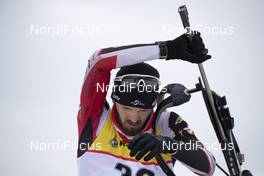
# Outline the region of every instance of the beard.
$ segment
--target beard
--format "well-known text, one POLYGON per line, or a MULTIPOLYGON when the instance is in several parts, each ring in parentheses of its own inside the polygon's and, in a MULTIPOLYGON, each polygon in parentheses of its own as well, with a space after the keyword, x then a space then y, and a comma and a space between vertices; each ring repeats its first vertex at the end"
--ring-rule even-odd
POLYGON ((144 124, 140 121, 138 121, 135 123, 134 124, 133 122, 133 127, 130 126, 131 123, 132 125, 132 122, 128 120, 127 122, 126 120, 124 124, 121 124, 122 130, 127 136, 135 136, 137 134, 141 133, 144 128, 144 124))
POLYGON ((121 123, 120 116, 118 112, 116 110, 117 116, 117 120, 121 127, 121 129, 125 135, 130 136, 134 136, 142 132, 149 120, 151 116, 151 114, 149 115, 147 119, 143 122, 139 120, 137 122, 133 123, 132 121, 128 120, 125 121, 124 124, 121 123))

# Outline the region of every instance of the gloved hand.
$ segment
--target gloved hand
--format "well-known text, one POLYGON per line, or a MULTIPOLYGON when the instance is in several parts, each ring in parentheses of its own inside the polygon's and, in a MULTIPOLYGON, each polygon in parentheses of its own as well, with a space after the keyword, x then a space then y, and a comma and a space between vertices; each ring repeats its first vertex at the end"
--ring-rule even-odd
POLYGON ((194 35, 193 34, 191 41, 188 37, 186 33, 177 38, 173 40, 170 40, 165 42, 165 46, 167 50, 167 55, 166 60, 177 59, 179 59, 187 61, 193 63, 201 63, 211 58, 211 55, 207 55, 208 51, 205 47, 205 46, 199 32, 197 31, 193 31, 194 35))
POLYGON ((136 135, 131 141, 127 147, 131 150, 130 155, 132 157, 136 156, 135 157, 136 160, 141 160, 144 156, 144 161, 148 161, 158 154, 158 153, 162 153, 166 154, 168 153, 173 154, 177 152, 177 150, 180 146, 180 142, 177 141, 168 137, 162 136, 157 136, 152 134, 146 133, 141 133, 143 134, 136 135))

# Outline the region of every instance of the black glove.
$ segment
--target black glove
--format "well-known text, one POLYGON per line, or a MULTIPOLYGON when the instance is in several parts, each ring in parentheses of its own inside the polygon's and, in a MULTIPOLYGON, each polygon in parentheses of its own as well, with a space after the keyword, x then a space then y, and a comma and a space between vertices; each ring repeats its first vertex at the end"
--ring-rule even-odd
POLYGON ((136 135, 131 141, 127 147, 131 150, 130 155, 132 157, 136 156, 135 157, 136 160, 139 160, 144 157, 144 161, 148 161, 158 154, 158 153, 162 153, 166 154, 168 153, 172 154, 176 153, 178 148, 179 148, 180 142, 177 141, 168 137, 162 136, 157 136, 152 134, 146 133, 141 133, 143 134, 136 135))
POLYGON ((190 37, 189 39, 187 34, 184 34, 177 38, 173 40, 170 40, 165 42, 165 46, 167 50, 167 55, 166 60, 177 59, 179 59, 187 61, 193 63, 201 63, 211 58, 211 55, 207 55, 208 51, 205 47, 199 32, 195 31, 193 31, 194 34, 190 40, 190 37))
POLYGON ((191 97, 191 93, 190 95, 187 91, 187 88, 183 85, 176 83, 172 83, 174 84, 169 84, 163 88, 165 89, 166 87, 167 92, 169 92, 172 98, 173 106, 178 106, 189 101, 191 97))

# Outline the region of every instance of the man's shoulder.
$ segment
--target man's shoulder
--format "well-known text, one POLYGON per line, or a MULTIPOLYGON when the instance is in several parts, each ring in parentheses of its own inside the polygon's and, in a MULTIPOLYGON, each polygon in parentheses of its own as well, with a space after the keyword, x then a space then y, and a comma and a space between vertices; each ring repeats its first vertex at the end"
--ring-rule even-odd
POLYGON ((175 112, 171 111, 164 111, 161 115, 158 122, 158 126, 160 130, 161 135, 167 136, 169 137, 173 137, 175 136, 175 132, 171 129, 173 127, 171 126, 177 125, 177 126, 181 124, 186 122, 181 118, 181 116, 175 112))
POLYGON ((181 119, 183 118, 177 113, 173 111, 165 111, 163 112, 162 113, 160 117, 160 121, 159 119, 160 122, 166 121, 170 121, 170 119, 176 119, 174 120, 181 119))

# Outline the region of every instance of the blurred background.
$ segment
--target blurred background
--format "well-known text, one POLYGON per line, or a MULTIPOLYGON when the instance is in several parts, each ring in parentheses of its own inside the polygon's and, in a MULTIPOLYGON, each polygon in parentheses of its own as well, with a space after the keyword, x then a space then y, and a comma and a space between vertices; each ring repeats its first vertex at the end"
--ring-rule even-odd
MULTIPOLYGON (((262 8, 264 4, 261 0, 241 1, 236 0, 230 1, 226 0, 216 1, 204 0, 196 1, 172 0, 162 1, 140 0, 128 1, 114 0, 110 1, 60 0, 35 1, 1 0, 0 5, 0 112, 0 137, 1 141, 0 150, 0 174, 6 176, 47 175, 51 176, 60 175, 68 176, 77 175, 76 149, 77 137, 77 115, 80 92, 88 58, 96 50, 106 47, 142 43, 149 43, 176 38, 183 33, 182 24, 177 10, 180 5, 186 4, 188 8, 191 26, 201 32, 212 59, 207 61, 204 65, 211 87, 221 95, 226 95, 231 114, 235 119, 235 127, 234 131, 241 150, 245 155, 244 169, 250 169, 254 175, 261 175, 264 171, 262 164, 262 135, 264 131, 262 127, 264 120, 262 119, 263 109, 262 101, 264 97, 262 93, 263 83, 263 60, 262 51, 264 51, 262 31, 264 24, 262 8)), ((205 143, 215 143, 217 139, 210 122, 201 94, 197 93, 193 95, 190 102, 176 108, 171 109, 184 117, 201 141, 205 143)), ((175 82, 183 84, 189 88, 193 88, 199 75, 198 65, 176 60, 177 61, 154 61, 148 62, 160 71, 162 85, 175 82)), ((176 176, 187 175, 195 175, 178 162, 175 167, 176 176)), ((221 151, 217 150, 211 150, 220 165, 226 167, 221 151)), ((217 169, 214 175, 219 176, 224 175, 217 169)), ((112 70, 112 78, 115 74, 117 70, 112 70)), ((111 101, 108 93, 108 101, 111 101)))

